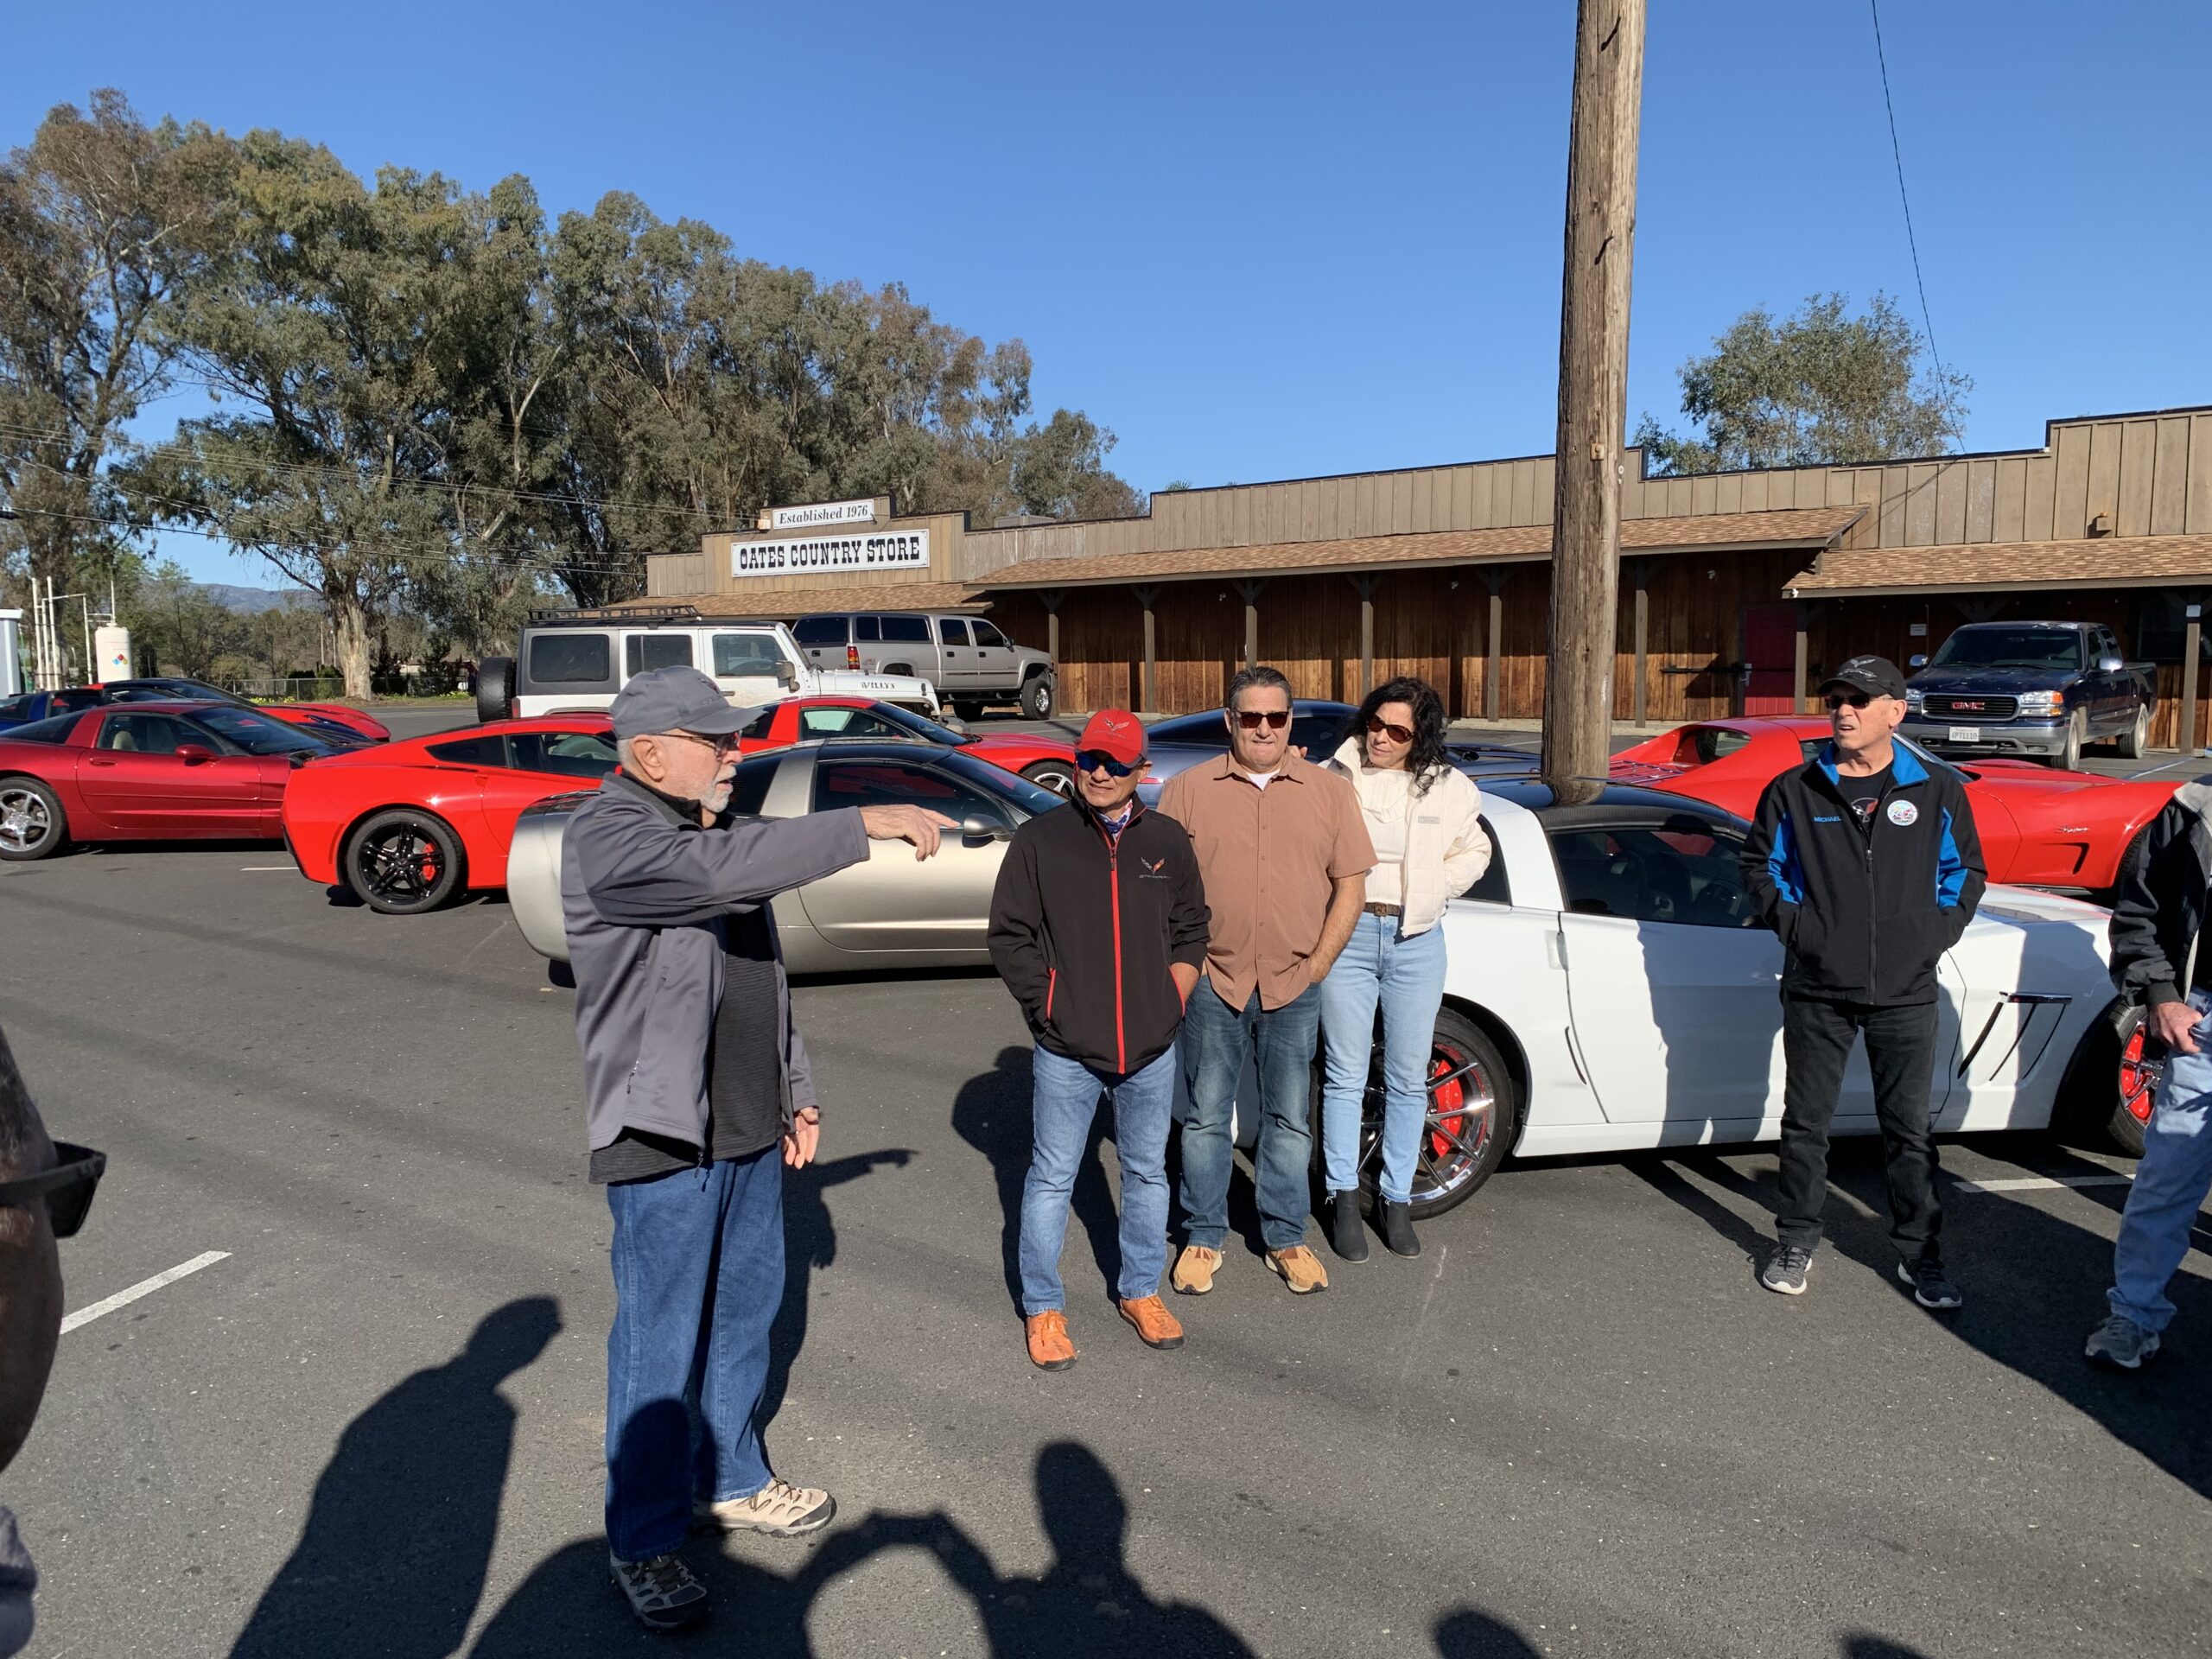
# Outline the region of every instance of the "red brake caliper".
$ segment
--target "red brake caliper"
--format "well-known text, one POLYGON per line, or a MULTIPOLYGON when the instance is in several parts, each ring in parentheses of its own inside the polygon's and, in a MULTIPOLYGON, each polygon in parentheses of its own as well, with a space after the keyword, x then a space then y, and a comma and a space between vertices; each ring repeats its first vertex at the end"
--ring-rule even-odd
POLYGON ((2125 1109, 2139 1122, 2148 1122, 2152 1113, 2154 1075, 2146 1073, 2143 1060, 2146 1033, 2139 1024, 2131 1035, 2122 1052, 2119 1071, 2120 1094, 2125 1109))
MULTIPOLYGON (((1433 1091, 1433 1109, 1439 1119, 1440 1128, 1453 1135, 1463 1135, 1465 1131, 1463 1078, 1456 1077, 1433 1091)), ((1464 1061, 1448 1051, 1433 1058, 1429 1075, 1432 1080, 1456 1070, 1464 1061)), ((1454 1148, 1443 1133, 1431 1132, 1432 1154, 1438 1159, 1446 1158, 1454 1148)))

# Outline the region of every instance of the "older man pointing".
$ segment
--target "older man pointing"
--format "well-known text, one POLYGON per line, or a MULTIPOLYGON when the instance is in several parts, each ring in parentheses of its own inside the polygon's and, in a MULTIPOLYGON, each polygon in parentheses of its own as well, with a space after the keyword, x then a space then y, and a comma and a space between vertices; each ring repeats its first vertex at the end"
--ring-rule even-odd
POLYGON ((607 1187, 617 1309, 608 1344, 606 1515, 613 1576, 639 1621, 655 1630, 678 1628, 704 1613, 706 1592, 675 1551, 691 1526, 792 1535, 824 1527, 836 1511, 830 1494, 778 1479, 766 1463, 758 1418, 769 1363, 769 1332, 785 1288, 782 1173, 813 1159, 819 1116, 805 1049, 794 1026, 769 899, 867 858, 869 840, 908 840, 920 859, 935 853, 944 817, 908 805, 854 808, 787 821, 728 818, 738 731, 754 711, 731 708, 712 680, 693 667, 669 667, 632 677, 610 709, 621 766, 566 830, 562 891, 587 1084, 590 1179, 607 1187))

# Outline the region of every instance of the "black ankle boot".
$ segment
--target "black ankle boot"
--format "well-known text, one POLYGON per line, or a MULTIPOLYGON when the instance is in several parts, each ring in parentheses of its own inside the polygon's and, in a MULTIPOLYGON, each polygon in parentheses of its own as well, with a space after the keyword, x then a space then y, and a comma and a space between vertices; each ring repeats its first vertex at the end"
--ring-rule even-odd
POLYGON ((1410 1204, 1378 1201, 1381 1222, 1380 1229, 1386 1248, 1395 1254, 1404 1257, 1415 1257, 1421 1255, 1421 1246, 1412 1227, 1410 1218, 1410 1204))
POLYGON ((1343 1260, 1354 1262, 1365 1261, 1369 1255, 1363 1221, 1360 1211, 1359 1193, 1355 1191, 1332 1194, 1330 1233, 1333 1251, 1343 1260))

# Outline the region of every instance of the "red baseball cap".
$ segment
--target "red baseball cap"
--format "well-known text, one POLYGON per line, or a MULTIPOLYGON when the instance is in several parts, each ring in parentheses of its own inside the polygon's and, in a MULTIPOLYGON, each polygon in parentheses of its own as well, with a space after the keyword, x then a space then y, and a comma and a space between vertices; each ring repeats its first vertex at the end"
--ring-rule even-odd
POLYGON ((1100 752, 1125 765, 1134 764, 1145 754, 1143 727, 1135 715, 1125 710, 1115 709, 1098 711, 1087 721, 1076 747, 1078 753, 1087 751, 1100 752))

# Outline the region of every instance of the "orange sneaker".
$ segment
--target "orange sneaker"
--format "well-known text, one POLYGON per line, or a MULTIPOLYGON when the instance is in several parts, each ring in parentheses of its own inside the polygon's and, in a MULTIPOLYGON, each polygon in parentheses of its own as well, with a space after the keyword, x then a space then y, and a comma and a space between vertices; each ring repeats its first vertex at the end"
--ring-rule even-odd
POLYGON ((1305 1294, 1325 1289, 1329 1284, 1325 1269, 1313 1251, 1301 1244, 1284 1250, 1268 1250, 1267 1258, 1269 1264, 1282 1278, 1293 1294, 1305 1294))
POLYGON ((1054 1371, 1067 1369, 1075 1363, 1078 1355, 1067 1333, 1065 1313, 1056 1309, 1026 1317, 1025 1325, 1028 1357, 1038 1368, 1054 1371))
POLYGON ((1171 1285, 1177 1293, 1193 1295, 1207 1294, 1213 1287, 1213 1281, 1223 1262, 1222 1254, 1218 1249, 1191 1244, 1182 1249, 1171 1274, 1171 1285))
POLYGON ((1119 1300, 1117 1305, 1122 1318, 1134 1327, 1141 1340, 1148 1346, 1160 1351, 1180 1347, 1184 1341, 1183 1328, 1156 1294, 1141 1299, 1119 1300))

